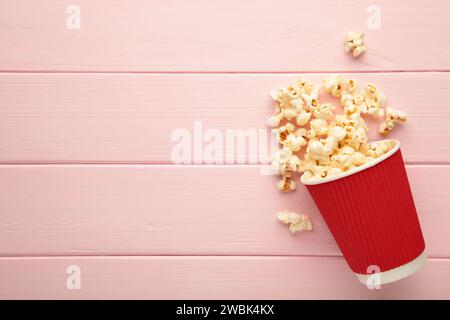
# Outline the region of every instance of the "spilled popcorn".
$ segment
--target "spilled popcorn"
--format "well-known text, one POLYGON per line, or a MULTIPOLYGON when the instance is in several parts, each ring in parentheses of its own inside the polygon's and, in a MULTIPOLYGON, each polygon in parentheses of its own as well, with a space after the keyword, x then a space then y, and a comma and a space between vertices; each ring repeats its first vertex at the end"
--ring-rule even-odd
POLYGON ((387 109, 386 116, 385 120, 380 124, 379 131, 380 134, 385 135, 389 134, 390 132, 394 127, 396 123, 404 123, 407 119, 407 117, 405 113, 401 111, 393 109, 389 107, 387 109))
MULTIPOLYGON (((274 128, 273 131, 282 148, 272 156, 272 167, 277 175, 282 176, 277 188, 285 193, 296 189, 295 177, 301 175, 303 181, 308 181, 327 178, 339 175, 347 171, 367 163, 383 155, 394 147, 394 142, 389 140, 369 143, 367 135, 368 128, 362 116, 369 116, 382 121, 379 127, 379 134, 387 136, 397 124, 403 123, 408 119, 404 112, 385 106, 386 96, 372 83, 365 84, 359 91, 356 81, 352 79, 345 79, 339 75, 334 75, 325 79, 321 86, 315 85, 308 81, 303 79, 290 86, 280 88, 270 94, 275 103, 274 114, 268 121, 268 125, 274 128), (319 96, 322 90, 337 99, 342 108, 342 113, 335 114, 338 107, 328 102, 320 103, 319 96)), ((295 215, 287 211, 283 211, 277 214, 279 220, 285 223, 290 223, 290 232, 294 232, 313 229, 309 218, 299 218, 303 223, 291 221, 295 215)), ((354 43, 363 45, 363 41, 354 43)))
POLYGON ((367 48, 365 44, 364 39, 365 34, 360 32, 348 32, 346 38, 345 48, 346 52, 351 52, 354 58, 356 58, 367 50, 367 48))
POLYGON ((308 231, 312 230, 312 222, 309 216, 303 214, 301 215, 295 212, 287 211, 289 210, 285 210, 277 213, 277 217, 279 221, 285 224, 289 224, 289 231, 293 234, 294 234, 301 231, 308 231))

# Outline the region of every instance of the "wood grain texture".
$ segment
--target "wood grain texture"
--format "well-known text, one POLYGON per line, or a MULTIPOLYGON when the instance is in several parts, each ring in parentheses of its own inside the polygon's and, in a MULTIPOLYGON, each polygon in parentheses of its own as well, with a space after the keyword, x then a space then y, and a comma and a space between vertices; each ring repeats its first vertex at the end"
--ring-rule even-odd
POLYGON ((370 31, 366 25, 369 15, 366 11, 373 1, 332 0, 312 1, 283 0, 221 1, 199 0, 184 2, 172 0, 136 0, 123 2, 119 0, 75 1, 81 10, 81 30, 69 30, 66 26, 68 2, 53 0, 36 1, 17 0, 0 2, 0 70, 81 71, 284 71, 383 70, 448 70, 450 50, 450 22, 447 18, 450 14, 450 3, 439 0, 402 2, 383 0, 375 1, 381 12, 381 29, 370 31), (356 61, 343 50, 345 33, 353 30, 363 31, 367 33, 368 52, 356 61))
MULTIPOLYGON (((54 166, 13 165, 0 167, 0 210, 2 217, 0 224, 0 255, 175 255, 341 255, 309 195, 301 184, 295 193, 283 194, 276 189, 277 176, 260 175, 261 166, 172 166, 68 165, 54 166), (275 216, 276 212, 286 208, 311 215, 315 226, 314 231, 293 236, 288 232, 288 228, 277 221, 275 216)), ((450 166, 409 166, 408 171, 427 246, 428 255, 435 257, 450 257, 450 214, 447 196, 450 189, 450 166)))
MULTIPOLYGON (((218 129, 225 138, 226 129, 267 130, 264 137, 270 137, 270 130, 266 126, 266 120, 272 113, 273 103, 267 93, 280 86, 285 86, 302 76, 318 83, 327 75, 319 74, 285 75, 262 74, 242 75, 215 75, 85 74, 0 74, 0 162, 5 163, 172 163, 171 152, 179 140, 171 141, 172 135, 176 129, 186 129, 194 141, 194 121, 202 121, 203 132, 209 129, 218 129)), ((410 163, 448 163, 450 159, 450 143, 447 138, 450 110, 444 102, 450 99, 450 73, 405 73, 377 74, 349 74, 362 83, 374 82, 386 93, 389 105, 407 112, 410 120, 404 125, 397 127, 391 136, 400 140, 405 159, 410 163)), ((381 139, 376 130, 378 123, 369 119, 372 139, 381 139)), ((234 162, 249 162, 250 158, 247 152, 234 155, 234 162)), ((269 152, 263 148, 258 148, 262 155, 259 159, 260 163, 267 161, 269 152)))
POLYGON ((450 299, 450 261, 445 259, 430 259, 424 267, 412 276, 399 282, 383 286, 378 290, 370 290, 358 283, 353 274, 349 271, 342 258, 336 257, 317 257, 313 258, 295 257, 91 257, 59 258, 0 258, 0 299, 167 299, 450 299), (81 290, 70 290, 66 288, 67 267, 71 265, 78 265, 81 270, 81 290))

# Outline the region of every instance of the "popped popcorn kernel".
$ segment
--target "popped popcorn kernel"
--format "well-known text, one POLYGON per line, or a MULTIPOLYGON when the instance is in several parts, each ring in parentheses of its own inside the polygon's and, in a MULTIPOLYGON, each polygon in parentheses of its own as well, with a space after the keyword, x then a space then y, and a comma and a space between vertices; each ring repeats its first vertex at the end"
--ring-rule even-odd
POLYGON ((289 134, 286 138, 283 143, 282 143, 284 147, 294 152, 299 151, 302 147, 306 145, 307 142, 306 141, 302 136, 298 136, 294 134, 289 134))
POLYGON ((351 52, 354 58, 356 58, 367 50, 367 48, 365 44, 365 34, 360 32, 348 32, 346 36, 345 51, 347 52, 351 52))
POLYGON ((312 222, 309 216, 305 215, 301 215, 300 217, 300 221, 297 223, 291 223, 289 226, 289 230, 291 233, 292 234, 303 231, 311 231, 313 228, 312 222))
POLYGON ((283 114, 281 113, 277 113, 279 114, 270 117, 267 122, 269 126, 270 127, 274 128, 279 126, 280 123, 283 118, 283 114))
POLYGON ((407 117, 406 113, 402 112, 403 111, 392 109, 394 108, 387 107, 386 118, 388 118, 390 120, 403 123, 406 122, 407 118, 407 117))
POLYGON ((339 126, 333 126, 329 131, 329 136, 333 142, 334 141, 339 142, 344 139, 347 134, 346 130, 343 127, 339 126))
POLYGON ((380 118, 384 116, 385 95, 381 92, 378 89, 374 84, 368 83, 364 87, 361 94, 364 98, 364 101, 362 105, 362 113, 370 115, 376 118, 380 118))
POLYGON ((350 79, 346 81, 346 92, 350 94, 355 94, 357 89, 357 81, 353 79, 350 79))
POLYGON ((313 229, 312 221, 308 215, 300 214, 288 210, 284 210, 277 213, 277 218, 281 223, 285 224, 289 224, 289 231, 293 234, 302 231, 309 231, 313 229))
POLYGON ((337 75, 334 75, 327 78, 323 81, 323 86, 326 92, 330 94, 334 97, 335 97, 339 98, 344 90, 345 86, 345 81, 341 76, 337 75))
POLYGON ((283 148, 274 154, 272 156, 272 162, 271 160, 272 167, 277 175, 285 175, 288 171, 288 164, 289 160, 293 157, 293 154, 291 150, 283 148))
POLYGON ((387 136, 393 129, 395 125, 395 122, 390 120, 385 120, 380 124, 378 132, 382 135, 387 136))
POLYGON ((327 121, 323 119, 314 119, 310 121, 311 130, 311 134, 315 137, 327 135, 329 129, 327 121))
POLYGON ((278 184, 278 189, 284 192, 287 192, 292 191, 296 189, 296 183, 293 181, 291 176, 286 175, 282 177, 278 184))
POLYGON ((286 139, 288 135, 294 132, 295 128, 294 124, 288 123, 276 129, 273 129, 273 133, 274 132, 278 142, 281 143, 283 143, 286 139))
POLYGON ((297 115, 296 120, 297 125, 302 126, 306 125, 310 120, 311 118, 311 112, 305 111, 303 111, 297 115))
POLYGON ((403 111, 392 109, 394 108, 387 107, 385 120, 381 123, 379 129, 379 133, 382 135, 387 135, 390 133, 397 123, 402 123, 406 122, 407 118, 407 117, 406 113, 402 112, 403 111))
POLYGON ((333 112, 336 108, 335 106, 330 103, 322 103, 324 104, 319 104, 318 106, 314 108, 313 112, 313 116, 318 119, 328 120, 333 117, 333 112))
POLYGON ((277 213, 277 219, 281 222, 285 224, 295 224, 300 222, 301 221, 301 217, 298 213, 287 210, 284 210, 277 213))

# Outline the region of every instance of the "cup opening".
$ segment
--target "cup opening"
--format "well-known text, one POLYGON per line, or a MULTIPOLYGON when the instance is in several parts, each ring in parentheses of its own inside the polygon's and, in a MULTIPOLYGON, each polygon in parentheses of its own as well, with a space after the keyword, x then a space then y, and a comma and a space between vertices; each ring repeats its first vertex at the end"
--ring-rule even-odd
POLYGON ((369 168, 385 160, 397 152, 400 148, 400 141, 393 139, 386 139, 382 140, 378 140, 371 143, 386 141, 392 141, 395 145, 387 152, 381 156, 365 164, 342 173, 337 175, 325 178, 319 179, 313 179, 305 181, 302 176, 300 179, 301 183, 305 185, 315 185, 325 183, 336 180, 341 179, 354 174, 361 171, 369 168))

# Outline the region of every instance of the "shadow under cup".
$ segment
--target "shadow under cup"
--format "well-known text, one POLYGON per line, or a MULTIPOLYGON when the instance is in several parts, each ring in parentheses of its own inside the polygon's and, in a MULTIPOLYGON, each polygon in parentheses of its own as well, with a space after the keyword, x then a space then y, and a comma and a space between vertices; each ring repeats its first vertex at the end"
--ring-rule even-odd
POLYGON ((384 284, 396 281, 410 275, 422 267, 426 263, 425 245, 406 171, 400 148, 399 141, 389 140, 395 145, 389 152, 371 162, 333 177, 317 180, 301 181, 307 188, 345 258, 349 266, 361 283, 367 284, 369 277, 375 272, 379 277, 379 284, 384 284))

